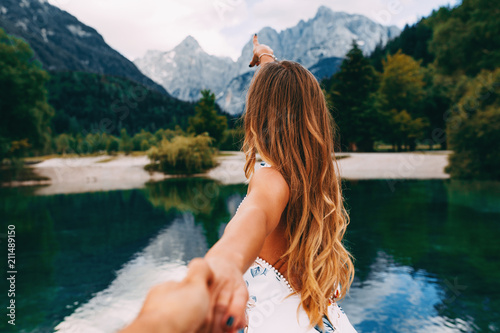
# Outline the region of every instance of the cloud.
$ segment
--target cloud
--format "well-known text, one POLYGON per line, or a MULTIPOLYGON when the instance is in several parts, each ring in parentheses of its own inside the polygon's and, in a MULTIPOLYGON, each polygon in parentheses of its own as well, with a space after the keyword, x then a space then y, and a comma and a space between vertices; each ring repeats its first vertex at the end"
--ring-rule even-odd
POLYGON ((296 25, 301 19, 306 21, 314 16, 319 6, 324 5, 336 11, 361 14, 385 25, 396 25, 402 28, 406 23, 410 24, 442 5, 455 5, 459 0, 321 0, 194 0, 91 0, 84 1, 69 0, 48 0, 51 4, 55 5, 77 17, 82 22, 96 29, 105 39, 107 43, 131 60, 141 56, 149 49, 170 50, 189 35, 193 36, 208 53, 223 56, 228 56, 235 59, 239 56, 243 46, 249 39, 251 35, 267 25, 279 30, 296 25))

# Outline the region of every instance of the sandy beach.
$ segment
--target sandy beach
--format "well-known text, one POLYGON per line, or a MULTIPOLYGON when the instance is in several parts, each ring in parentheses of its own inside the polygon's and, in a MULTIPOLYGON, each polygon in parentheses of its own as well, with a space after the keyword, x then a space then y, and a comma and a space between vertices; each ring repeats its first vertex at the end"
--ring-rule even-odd
MULTIPOLYGON (((36 164, 32 166, 35 172, 51 179, 37 184, 46 186, 37 189, 37 194, 44 195, 128 189, 143 187, 146 182, 161 180, 170 177, 157 172, 151 174, 143 169, 149 162, 148 156, 131 156, 119 155, 114 157, 110 156, 103 156, 68 158, 52 158, 36 164)), ((338 162, 341 177, 347 179, 439 179, 450 178, 443 170, 448 163, 448 151, 434 151, 436 152, 390 153, 340 153, 338 162)), ((245 160, 242 152, 223 153, 218 158, 219 165, 201 176, 212 178, 224 184, 244 183, 246 180, 243 170, 245 160)), ((23 185, 36 185, 35 181, 23 185)))

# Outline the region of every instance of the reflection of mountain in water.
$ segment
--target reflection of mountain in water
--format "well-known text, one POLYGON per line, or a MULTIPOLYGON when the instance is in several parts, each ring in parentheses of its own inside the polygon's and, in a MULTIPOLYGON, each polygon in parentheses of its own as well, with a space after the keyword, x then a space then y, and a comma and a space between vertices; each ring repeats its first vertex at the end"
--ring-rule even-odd
POLYGON ((361 332, 431 332, 436 333, 455 332, 456 330, 450 328, 450 322, 468 332, 472 331, 473 324, 464 320, 448 318, 437 310, 442 302, 449 302, 451 298, 443 298, 443 294, 446 294, 444 288, 439 285, 437 279, 431 274, 423 270, 415 271, 413 267, 397 265, 392 257, 379 250, 375 260, 370 267, 369 277, 363 282, 358 281, 354 283, 348 297, 344 303, 340 303, 348 315, 351 322, 361 332), (391 318, 386 315, 392 312, 397 308, 398 315, 391 318), (392 330, 386 330, 389 322, 392 330))
POLYGON ((499 213, 491 209, 498 198, 498 185, 484 183, 434 180, 403 181, 393 191, 386 180, 374 181, 349 181, 345 193, 350 211, 351 222, 346 233, 347 243, 355 258, 356 280, 345 303, 346 312, 361 331, 412 332, 489 332, 492 327, 500 327, 500 299, 498 295, 500 276, 499 213), (378 304, 379 308, 373 306, 372 301, 378 304), (420 304, 417 310, 414 304, 420 304), (414 324, 414 329, 407 328, 414 324))
MULTIPOLYGON (((0 332, 50 332, 58 324, 59 332, 113 332, 133 318, 149 286, 167 279, 181 277, 185 272, 185 263, 195 256, 201 256, 217 239, 246 192, 246 185, 224 186, 210 180, 177 179, 148 185, 145 189, 50 196, 34 196, 24 188, 12 189, 0 188, 0 225, 5 231, 7 224, 16 224, 16 237, 20 245, 18 255, 23 258, 23 273, 18 277, 19 296, 16 292, 16 308, 24 317, 13 329, 0 321, 0 332)), ((491 332, 500 327, 500 272, 499 213, 494 210, 499 186, 469 182, 455 183, 441 180, 400 182, 392 190, 386 180, 346 181, 344 189, 351 219, 346 235, 346 243, 355 257, 356 279, 348 297, 341 304, 358 331, 411 332, 491 332)))
POLYGON ((114 332, 128 323, 137 315, 147 291, 156 284, 169 280, 180 280, 186 272, 186 262, 195 257, 203 256, 207 250, 207 245, 202 227, 194 224, 194 217, 190 214, 185 214, 173 221, 171 225, 154 237, 147 246, 117 272, 115 280, 105 289, 96 294, 92 299, 78 308, 55 328, 59 332, 114 332))
POLYGON ((136 315, 149 288, 164 281, 181 279, 186 271, 186 263, 195 257, 202 257, 207 251, 209 246, 219 238, 226 224, 234 213, 237 206, 242 199, 247 186, 241 185, 223 186, 213 180, 205 179, 181 178, 167 180, 163 182, 149 183, 140 191, 153 207, 159 208, 167 213, 174 212, 179 216, 167 227, 151 240, 147 246, 139 252, 116 273, 116 277, 107 288, 99 292, 90 300, 78 308, 55 328, 59 332, 114 332, 130 322, 136 315))

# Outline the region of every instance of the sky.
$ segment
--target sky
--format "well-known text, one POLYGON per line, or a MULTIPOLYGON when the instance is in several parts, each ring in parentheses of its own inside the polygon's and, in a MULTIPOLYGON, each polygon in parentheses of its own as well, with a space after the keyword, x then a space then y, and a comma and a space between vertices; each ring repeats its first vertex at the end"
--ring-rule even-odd
POLYGON ((319 6, 324 5, 334 10, 363 15, 383 25, 395 25, 401 28, 406 24, 412 24, 441 6, 447 5, 456 6, 461 0, 304 0, 49 0, 50 3, 68 12, 85 24, 97 30, 109 45, 131 60, 142 57, 147 50, 169 51, 189 35, 193 36, 204 50, 210 54, 229 57, 236 61, 243 47, 253 34, 265 26, 269 26, 280 31, 297 24, 301 19, 305 21, 314 17, 319 6))

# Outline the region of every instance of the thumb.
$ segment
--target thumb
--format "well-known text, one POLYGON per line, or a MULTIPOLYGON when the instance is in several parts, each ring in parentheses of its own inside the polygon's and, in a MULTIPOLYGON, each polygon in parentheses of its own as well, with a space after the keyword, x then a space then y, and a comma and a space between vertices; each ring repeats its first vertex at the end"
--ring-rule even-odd
POLYGON ((254 66, 259 65, 259 60, 258 56, 254 54, 254 55, 249 65, 249 67, 253 67, 254 66))

